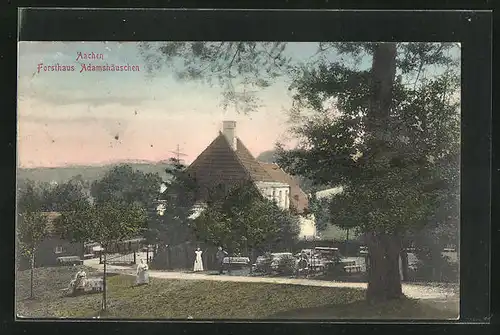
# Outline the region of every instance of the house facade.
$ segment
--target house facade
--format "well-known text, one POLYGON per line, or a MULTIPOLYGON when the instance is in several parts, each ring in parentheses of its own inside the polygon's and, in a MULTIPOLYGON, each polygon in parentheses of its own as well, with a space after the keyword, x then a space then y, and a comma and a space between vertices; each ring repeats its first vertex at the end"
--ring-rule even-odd
POLYGON ((314 218, 307 213, 308 201, 307 195, 301 190, 296 180, 285 172, 275 164, 269 164, 257 161, 236 134, 236 121, 223 121, 222 128, 219 134, 193 162, 186 170, 190 177, 194 179, 199 187, 198 202, 195 213, 201 213, 209 196, 210 190, 216 187, 224 187, 228 189, 233 186, 247 182, 252 182, 264 197, 274 202, 282 209, 290 210, 301 218, 301 236, 315 235, 314 218))
MULTIPOLYGON (((85 248, 83 243, 74 243, 63 239, 55 232, 53 223, 56 218, 60 216, 60 213, 56 212, 44 212, 48 220, 48 227, 47 225, 48 234, 47 238, 40 243, 35 254, 35 267, 49 267, 58 265, 57 261, 58 257, 77 256, 84 260, 84 252, 85 248)), ((27 269, 30 265, 29 260, 24 257, 19 257, 19 265, 20 269, 27 269)))

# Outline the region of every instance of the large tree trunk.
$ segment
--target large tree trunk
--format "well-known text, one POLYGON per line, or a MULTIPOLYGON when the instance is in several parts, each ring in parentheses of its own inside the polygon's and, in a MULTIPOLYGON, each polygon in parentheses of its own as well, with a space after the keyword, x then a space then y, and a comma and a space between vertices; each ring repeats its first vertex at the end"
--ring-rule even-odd
POLYGON ((368 114, 366 119, 367 123, 367 128, 370 138, 368 139, 370 151, 367 156, 374 160, 374 163, 388 154, 388 144, 392 139, 390 121, 390 110, 392 102, 392 92, 396 70, 396 43, 378 43, 373 56, 371 83, 371 94, 368 114))
POLYGON ((369 302, 378 302, 401 298, 402 296, 402 291, 399 262, 402 244, 399 236, 392 234, 384 234, 370 233, 368 240, 368 248, 369 252, 368 259, 369 263, 368 270, 368 287, 366 297, 369 302))
POLYGON ((368 117, 370 130, 372 131, 376 129, 385 132, 387 129, 387 124, 383 122, 387 120, 392 102, 392 92, 396 71, 396 56, 397 52, 396 47, 396 43, 379 43, 376 48, 373 57, 372 67, 371 86, 372 96, 371 94, 370 108, 368 117))
MULTIPOLYGON (((371 160, 370 164, 376 166, 380 164, 384 165, 383 158, 387 155, 391 138, 390 113, 393 86, 396 72, 396 43, 378 43, 375 48, 373 56, 370 106, 367 118, 367 129, 370 135, 369 144, 370 151, 366 157, 371 160)), ((369 261, 367 300, 373 302, 399 298, 402 296, 401 278, 399 268, 399 258, 402 247, 402 239, 394 234, 372 232, 367 234, 368 239, 369 261)))

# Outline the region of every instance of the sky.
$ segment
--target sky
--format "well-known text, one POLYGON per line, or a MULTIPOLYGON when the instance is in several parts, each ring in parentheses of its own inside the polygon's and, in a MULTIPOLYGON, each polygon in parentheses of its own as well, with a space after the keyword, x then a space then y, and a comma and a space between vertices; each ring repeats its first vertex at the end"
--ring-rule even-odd
MULTIPOLYGON (((242 115, 230 106, 225 112, 221 106, 222 92, 220 88, 195 82, 179 82, 168 69, 160 71, 152 78, 146 75, 144 63, 135 42, 20 42, 18 48, 19 57, 18 74, 18 166, 23 167, 52 167, 70 165, 96 165, 125 160, 138 160, 159 161, 171 158, 178 145, 187 162, 193 161, 217 135, 223 120, 237 120, 237 135, 255 156, 263 151, 271 149, 286 131, 287 110, 291 105, 291 96, 284 81, 279 80, 272 86, 259 93, 262 107, 249 115, 242 115), (120 72, 80 72, 81 64, 114 64, 138 66, 140 71, 120 72), (58 65, 63 66, 75 66, 74 71, 44 71, 43 66, 58 65), (85 60, 78 58, 78 52, 85 53, 103 54, 103 59, 85 60)), ((316 44, 302 43, 291 47, 291 53, 298 57, 307 57, 316 51, 316 44)))
MULTIPOLYGON (((277 79, 273 85, 258 93, 262 106, 249 115, 241 115, 233 106, 224 111, 221 106, 222 90, 218 87, 195 82, 179 82, 167 68, 157 72, 153 77, 147 76, 144 62, 136 42, 18 42, 18 166, 26 168, 37 167, 55 167, 69 165, 96 165, 135 160, 159 161, 170 159, 178 145, 186 162, 192 162, 209 144, 217 135, 223 120, 233 120, 237 122, 236 134, 255 156, 266 150, 273 149, 277 141, 284 141, 287 128, 288 115, 286 111, 292 106, 292 96, 284 79, 277 79), (122 72, 80 72, 82 64, 102 65, 107 64, 127 65, 138 67, 138 71, 122 72), (58 65, 63 66, 74 66, 74 71, 45 71, 44 66, 58 65), (79 58, 79 53, 102 55, 102 59, 86 60, 79 58)), ((307 60, 317 52, 318 43, 288 43, 285 53, 296 60, 307 60)))

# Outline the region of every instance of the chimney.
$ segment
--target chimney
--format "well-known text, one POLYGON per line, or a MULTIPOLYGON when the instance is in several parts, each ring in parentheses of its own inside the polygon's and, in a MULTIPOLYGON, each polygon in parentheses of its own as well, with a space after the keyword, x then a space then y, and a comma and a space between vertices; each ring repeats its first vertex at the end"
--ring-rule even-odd
POLYGON ((223 121, 223 128, 222 132, 225 137, 233 150, 237 150, 237 140, 235 132, 236 130, 236 121, 223 121))

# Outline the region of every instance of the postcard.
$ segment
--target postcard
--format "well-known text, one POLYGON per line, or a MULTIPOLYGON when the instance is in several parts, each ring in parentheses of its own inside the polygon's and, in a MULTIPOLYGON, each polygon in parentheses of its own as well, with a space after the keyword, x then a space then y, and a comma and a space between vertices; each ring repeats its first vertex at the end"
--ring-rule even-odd
POLYGON ((190 42, 19 42, 18 46, 16 306, 17 319, 72 318, 183 320, 343 320, 348 319, 455 320, 459 317, 460 133, 460 43, 313 42, 238 42, 216 41, 190 42))

